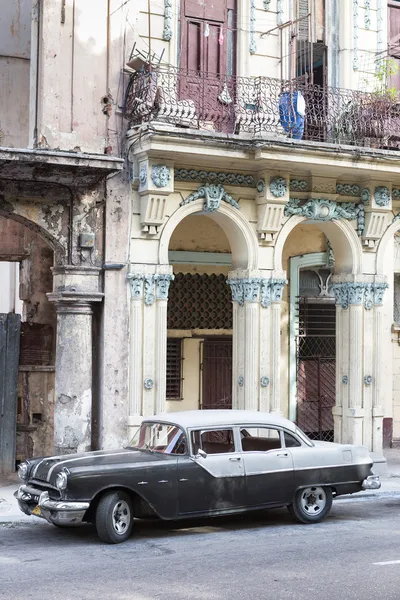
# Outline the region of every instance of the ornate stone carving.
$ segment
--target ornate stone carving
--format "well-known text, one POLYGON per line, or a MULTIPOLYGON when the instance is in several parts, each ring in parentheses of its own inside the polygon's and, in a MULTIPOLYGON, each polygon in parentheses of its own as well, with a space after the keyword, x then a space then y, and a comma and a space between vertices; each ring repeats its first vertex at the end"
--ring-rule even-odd
POLYGON ((215 212, 220 207, 220 203, 222 200, 234 207, 240 210, 239 204, 233 199, 231 195, 226 192, 222 184, 209 184, 207 183, 196 191, 192 193, 180 203, 180 207, 201 198, 205 198, 203 209, 206 212, 215 212))
POLYGON ((232 292, 232 299, 240 305, 238 306, 243 306, 245 302, 260 302, 263 308, 268 308, 272 302, 280 302, 282 299, 283 289, 287 281, 283 279, 249 278, 244 279, 230 279, 226 281, 230 285, 232 292))
POLYGON ((359 196, 360 194, 360 186, 356 184, 344 184, 338 183, 336 186, 336 191, 338 194, 350 196, 359 196))
POLYGON ((250 0, 250 35, 249 50, 250 54, 255 54, 257 49, 257 47, 255 37, 255 29, 256 13, 255 0, 250 0))
POLYGON ((300 206, 300 199, 290 199, 285 208, 285 216, 300 215, 310 219, 324 221, 337 220, 341 218, 349 220, 357 219, 359 209, 358 205, 351 203, 339 203, 323 199, 313 199, 300 206))
POLYGON ((167 299, 170 282, 174 279, 174 274, 155 274, 129 273, 127 277, 129 281, 131 289, 131 297, 139 299, 144 298, 145 305, 153 305, 156 299, 167 299))
POLYGON ((244 383, 244 378, 241 374, 238 378, 238 385, 241 387, 243 387, 244 383))
POLYGON ((257 182, 256 186, 257 190, 259 193, 263 193, 265 189, 265 183, 264 179, 260 178, 257 182))
POLYGON ((164 0, 164 19, 163 40, 170 41, 172 37, 172 0, 164 0))
POLYGON ((364 21, 365 29, 370 29, 371 23, 371 0, 364 0, 364 21))
POLYGON ((368 205, 370 201, 371 195, 370 189, 368 188, 364 188, 361 193, 361 200, 364 205, 368 205))
POLYGON ((375 189, 374 193, 374 197, 375 203, 379 206, 384 207, 389 205, 390 201, 390 192, 387 186, 377 186, 375 189))
POLYGON ((270 382, 269 378, 265 376, 262 376, 260 379, 260 386, 263 388, 269 387, 268 386, 270 382))
POLYGON ((217 183, 237 186, 256 187, 256 182, 253 175, 237 173, 211 172, 200 170, 200 171, 193 169, 188 170, 183 168, 181 169, 175 169, 174 174, 175 181, 189 181, 203 183, 217 183))
POLYGON ((171 180, 170 168, 164 165, 153 165, 151 172, 151 179, 154 185, 158 188, 162 188, 168 186, 171 180))
POLYGON ((153 275, 145 275, 144 278, 144 303, 148 306, 154 304, 156 298, 155 295, 155 280, 153 275))
POLYGON ((333 286, 333 290, 335 297, 336 304, 340 305, 343 309, 347 309, 349 305, 360 304, 364 304, 365 310, 371 310, 373 306, 382 304, 384 291, 389 287, 387 283, 352 282, 351 282, 345 282, 341 283, 335 283, 333 286))
POLYGON ((274 177, 270 180, 270 184, 269 186, 271 194, 275 197, 278 198, 284 197, 287 191, 287 184, 285 179, 281 177, 274 177))
POLYGON ((171 281, 175 280, 173 274, 157 274, 154 276, 156 283, 156 295, 157 299, 168 299, 168 293, 171 281))
POLYGON ((373 379, 371 375, 367 375, 364 377, 364 381, 365 385, 370 386, 372 383, 373 379))
POLYGON ((395 188, 393 189, 392 190, 392 198, 396 200, 400 199, 400 190, 399 188, 395 188))
POLYGON ((154 385, 154 383, 153 379, 149 378, 146 378, 144 381, 144 387, 146 390, 150 390, 153 389, 154 385))
POLYGON ((291 180, 290 181, 290 190, 293 191, 305 192, 307 189, 308 185, 306 180, 301 180, 293 179, 291 180))
POLYGON ((140 186, 144 186, 146 184, 147 180, 147 168, 144 166, 143 165, 140 169, 139 176, 139 182, 140 186))
POLYGON ((342 383, 345 385, 349 384, 348 383, 348 376, 346 375, 345 374, 342 378, 342 383))
POLYGON ((271 0, 263 0, 263 4, 264 10, 268 11, 270 8, 271 0))

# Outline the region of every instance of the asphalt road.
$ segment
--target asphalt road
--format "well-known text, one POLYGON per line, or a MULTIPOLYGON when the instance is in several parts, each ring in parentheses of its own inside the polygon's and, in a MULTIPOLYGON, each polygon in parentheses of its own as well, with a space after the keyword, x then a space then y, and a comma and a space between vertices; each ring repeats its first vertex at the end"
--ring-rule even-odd
POLYGON ((285 509, 243 516, 175 523, 141 522, 136 525, 135 533, 129 541, 121 545, 111 546, 100 543, 93 528, 87 525, 76 529, 59 529, 39 520, 0 526, 0 599, 15 600, 39 599, 54 600, 204 600, 307 600, 311 598, 327 600, 400 600, 400 493, 380 498, 341 500, 335 502, 330 516, 321 525, 294 525, 285 509))

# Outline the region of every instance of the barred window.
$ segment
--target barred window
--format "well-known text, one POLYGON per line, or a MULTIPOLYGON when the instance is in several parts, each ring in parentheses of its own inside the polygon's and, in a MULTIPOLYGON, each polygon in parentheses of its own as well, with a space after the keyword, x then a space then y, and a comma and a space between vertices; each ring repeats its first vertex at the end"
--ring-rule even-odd
POLYGON ((166 384, 166 395, 167 399, 180 399, 182 396, 182 363, 183 359, 182 352, 182 344, 183 340, 179 338, 169 338, 167 341, 167 361, 166 384))

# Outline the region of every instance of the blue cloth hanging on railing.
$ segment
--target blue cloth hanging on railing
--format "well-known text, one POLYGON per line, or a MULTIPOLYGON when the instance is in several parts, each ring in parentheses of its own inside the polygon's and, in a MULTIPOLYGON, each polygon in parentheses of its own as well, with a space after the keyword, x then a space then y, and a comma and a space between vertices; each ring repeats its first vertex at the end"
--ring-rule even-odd
POLYGON ((280 123, 284 130, 291 135, 293 139, 301 140, 304 134, 305 116, 305 99, 300 91, 295 92, 285 92, 280 95, 279 100, 279 105, 280 123))

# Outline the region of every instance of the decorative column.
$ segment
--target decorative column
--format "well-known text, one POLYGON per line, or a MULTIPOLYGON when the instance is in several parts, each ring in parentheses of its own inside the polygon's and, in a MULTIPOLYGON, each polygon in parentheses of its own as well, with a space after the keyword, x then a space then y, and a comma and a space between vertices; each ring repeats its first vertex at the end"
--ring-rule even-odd
POLYGON ((92 354, 93 350, 92 323, 93 303, 102 301, 104 295, 99 292, 99 277, 100 269, 93 267, 81 267, 66 266, 53 268, 53 292, 48 294, 49 300, 56 303, 57 323, 54 422, 54 449, 56 454, 66 454, 89 451, 91 447, 92 403, 92 354))
POLYGON ((142 265, 131 265, 131 270, 128 276, 131 291, 130 356, 130 393, 128 427, 133 429, 128 433, 132 434, 141 423, 143 416, 150 416, 156 413, 165 411, 166 387, 167 316, 167 304, 169 285, 173 278, 172 267, 166 266, 142 265))
POLYGON ((337 305, 337 390, 336 405, 333 410, 335 425, 335 440, 345 443, 363 444, 376 451, 382 450, 382 426, 383 416, 382 383, 382 313, 380 307, 387 284, 370 275, 335 275, 333 288, 337 305))
POLYGON ((276 273, 269 271, 234 271, 229 274, 228 282, 232 289, 233 305, 233 407, 252 410, 259 410, 280 412, 280 304, 283 288, 286 282, 283 273, 276 273))

